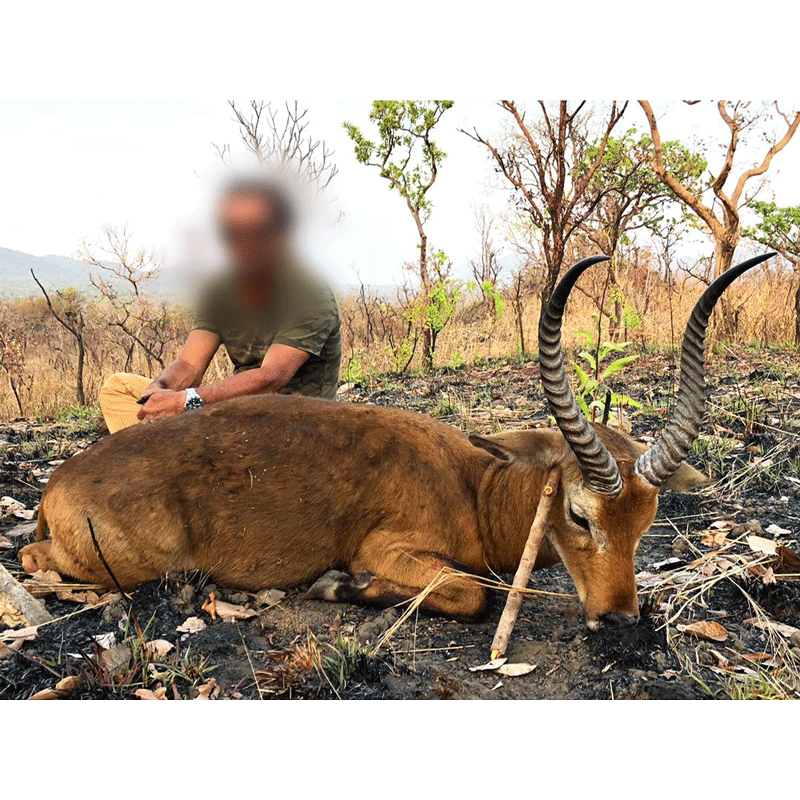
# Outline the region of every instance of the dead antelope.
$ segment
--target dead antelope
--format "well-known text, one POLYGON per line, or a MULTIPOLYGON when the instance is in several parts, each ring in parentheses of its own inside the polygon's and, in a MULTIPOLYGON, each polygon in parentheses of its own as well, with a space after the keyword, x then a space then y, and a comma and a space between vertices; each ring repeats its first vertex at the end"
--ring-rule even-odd
POLYGON ((699 432, 705 399, 704 362, 705 333, 713 306, 733 279, 770 256, 759 256, 729 270, 708 287, 693 310, 683 339, 680 387, 674 416, 652 449, 582 416, 568 385, 561 346, 561 323, 567 297, 580 274, 604 257, 587 258, 568 271, 553 294, 539 329, 540 368, 544 391, 558 427, 471 437, 426 416, 394 409, 274 395, 239 399, 118 432, 58 467, 44 490, 35 542, 19 554, 25 571, 51 568, 80 580, 112 585, 90 539, 87 519, 91 519, 105 560, 126 589, 174 570, 203 570, 223 584, 253 590, 269 587, 286 588, 315 580, 308 597, 383 606, 409 600, 453 566, 461 570, 425 596, 423 610, 467 620, 483 613, 487 592, 465 573, 512 572, 517 568, 548 469, 560 464, 562 476, 536 569, 562 561, 575 581, 589 627, 635 624, 639 615, 633 558, 640 538, 654 520, 661 487, 689 488, 705 481, 701 473, 682 463, 699 432))

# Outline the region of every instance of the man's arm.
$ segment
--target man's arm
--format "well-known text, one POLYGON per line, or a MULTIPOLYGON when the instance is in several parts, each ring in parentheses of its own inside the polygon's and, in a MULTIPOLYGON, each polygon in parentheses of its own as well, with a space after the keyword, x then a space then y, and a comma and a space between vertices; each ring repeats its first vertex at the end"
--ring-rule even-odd
MULTIPOLYGON (((275 343, 269 347, 260 367, 233 375, 218 382, 197 387, 198 394, 206 405, 241 396, 256 394, 276 393, 285 387, 297 371, 309 357, 309 353, 287 345, 275 343)), ((186 398, 185 391, 155 390, 151 395, 138 414, 139 419, 151 419, 171 415, 183 411, 186 398)))
POLYGON ((166 367, 159 376, 149 385, 140 398, 141 403, 156 391, 163 390, 180 391, 188 387, 195 387, 199 385, 220 344, 220 337, 216 334, 206 330, 195 329, 190 332, 184 345, 177 359, 166 367))
POLYGON ((260 367, 235 374, 216 383, 198 386, 198 393, 205 404, 212 404, 224 400, 245 395, 278 393, 284 388, 302 365, 309 357, 309 353, 287 345, 274 343, 268 349, 260 367))

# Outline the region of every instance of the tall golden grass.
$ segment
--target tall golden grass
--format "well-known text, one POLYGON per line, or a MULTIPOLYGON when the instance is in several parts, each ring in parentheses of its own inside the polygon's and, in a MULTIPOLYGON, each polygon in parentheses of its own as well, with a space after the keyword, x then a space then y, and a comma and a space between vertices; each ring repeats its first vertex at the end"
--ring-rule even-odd
MULTIPOLYGON (((76 403, 76 340, 52 317, 41 297, 0 303, 0 418, 48 417, 76 403), (11 388, 13 378, 20 402, 11 388)), ((620 288, 628 309, 629 325, 619 332, 621 337, 642 348, 665 348, 679 346, 688 314, 705 286, 701 281, 684 274, 669 283, 659 271, 647 263, 623 264, 618 271, 620 288)), ((781 262, 770 263, 735 283, 724 296, 736 325, 734 335, 736 341, 763 347, 793 343, 795 316, 794 308, 795 278, 781 262)), ((518 325, 509 290, 504 290, 504 312, 496 319, 480 303, 475 293, 464 292, 454 315, 438 337, 435 366, 454 366, 479 360, 519 355, 518 325)), ((87 404, 95 403, 106 376, 124 370, 155 377, 162 367, 137 346, 129 356, 130 340, 109 322, 109 309, 101 300, 91 300, 84 306, 86 353, 84 382, 87 404)), ((374 325, 371 334, 357 296, 341 298, 343 329, 343 380, 362 380, 397 369, 396 346, 406 331, 394 316, 393 340, 395 353, 385 331, 374 325)), ((584 274, 570 300, 565 321, 565 344, 573 348, 583 343, 578 331, 587 330, 597 337, 596 313, 603 297, 605 309, 612 305, 603 269, 584 274)), ((161 358, 167 363, 175 358, 190 327, 190 314, 176 307, 171 315, 170 339, 161 358)), ((528 354, 535 354, 539 307, 539 294, 530 289, 523 305, 523 324, 528 354)), ((212 364, 207 380, 217 380, 230 373, 230 363, 222 350, 212 364)), ((609 319, 603 315, 599 338, 609 338, 609 319)), ((421 370, 420 346, 408 370, 421 370)))
MULTIPOLYGON (((640 348, 662 349, 680 346, 685 326, 693 307, 706 285, 700 280, 684 274, 668 282, 662 274, 649 267, 625 268, 619 270, 619 282, 631 324, 621 327, 618 337, 640 348)), ((740 279, 726 291, 725 300, 735 322, 734 341, 760 347, 788 345, 794 343, 796 281, 791 271, 778 261, 740 279)), ((504 313, 497 319, 473 297, 465 298, 454 317, 439 335, 435 357, 436 366, 454 366, 482 359, 520 356, 518 325, 509 290, 504 290, 504 313)), ((584 336, 578 332, 587 331, 596 340, 598 336, 597 307, 604 298, 604 308, 610 309, 612 303, 604 272, 598 270, 584 275, 571 295, 564 322, 564 343, 570 349, 583 346, 584 336)), ((356 328, 344 334, 344 378, 348 378, 347 365, 352 358, 364 376, 392 371, 395 362, 387 342, 366 343, 364 317, 356 314, 351 327, 356 328)), ((538 293, 529 292, 523 305, 523 327, 527 354, 535 356, 540 303, 538 293)), ((601 342, 610 338, 608 317, 603 314, 599 334, 601 342)), ((418 353, 410 368, 420 368, 418 353)), ((714 317, 710 338, 717 336, 714 317)))

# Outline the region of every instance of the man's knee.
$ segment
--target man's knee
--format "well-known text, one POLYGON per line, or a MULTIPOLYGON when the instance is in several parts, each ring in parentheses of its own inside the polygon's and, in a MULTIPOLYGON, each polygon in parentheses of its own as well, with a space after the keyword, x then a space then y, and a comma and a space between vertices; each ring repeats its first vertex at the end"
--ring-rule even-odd
POLYGON ((149 379, 133 374, 120 372, 113 374, 106 379, 100 391, 100 398, 123 395, 139 397, 149 383, 149 379))
POLYGON ((103 384, 102 388, 100 390, 100 396, 112 394, 117 394, 123 391, 124 384, 122 380, 123 373, 115 373, 108 377, 103 384))

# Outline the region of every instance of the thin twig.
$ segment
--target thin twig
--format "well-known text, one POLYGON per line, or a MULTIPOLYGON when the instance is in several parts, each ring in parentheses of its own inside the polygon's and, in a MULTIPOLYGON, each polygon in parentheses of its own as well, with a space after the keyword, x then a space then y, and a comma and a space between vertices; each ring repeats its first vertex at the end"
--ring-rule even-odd
POLYGON ((129 617, 133 623, 138 636, 141 642, 143 647, 146 647, 146 640, 143 632, 140 626, 132 604, 132 598, 125 591, 111 569, 103 554, 96 536, 91 519, 87 516, 87 521, 89 530, 93 544, 99 559, 119 592, 128 612, 129 617))

